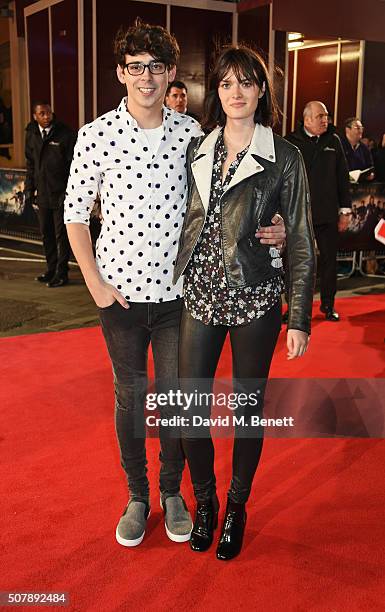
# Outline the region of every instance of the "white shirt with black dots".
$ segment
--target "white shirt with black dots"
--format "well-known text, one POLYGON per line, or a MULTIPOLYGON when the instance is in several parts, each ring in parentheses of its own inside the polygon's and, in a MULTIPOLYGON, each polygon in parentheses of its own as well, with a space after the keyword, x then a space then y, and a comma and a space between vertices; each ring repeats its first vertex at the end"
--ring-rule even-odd
POLYGON ((90 214, 98 192, 101 200, 102 228, 96 247, 96 261, 99 272, 104 280, 117 288, 129 302, 158 302, 174 300, 182 296, 182 279, 176 286, 171 283, 185 209, 187 196, 186 165, 186 149, 191 139, 202 134, 199 124, 191 117, 163 107, 163 135, 157 150, 153 150, 153 142, 149 142, 146 132, 128 112, 125 97, 117 109, 109 112, 79 130, 66 191, 64 220, 66 224, 77 223, 89 224, 90 214))

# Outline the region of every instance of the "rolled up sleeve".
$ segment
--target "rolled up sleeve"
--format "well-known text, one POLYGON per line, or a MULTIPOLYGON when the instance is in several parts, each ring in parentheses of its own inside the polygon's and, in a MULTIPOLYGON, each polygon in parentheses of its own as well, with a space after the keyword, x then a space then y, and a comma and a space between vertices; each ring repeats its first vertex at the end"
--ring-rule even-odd
POLYGON ((99 192, 100 181, 101 175, 97 149, 99 144, 96 136, 94 139, 91 126, 84 126, 79 130, 69 176, 64 204, 64 221, 66 224, 75 223, 81 223, 89 225, 91 212, 93 208, 96 198, 99 192))

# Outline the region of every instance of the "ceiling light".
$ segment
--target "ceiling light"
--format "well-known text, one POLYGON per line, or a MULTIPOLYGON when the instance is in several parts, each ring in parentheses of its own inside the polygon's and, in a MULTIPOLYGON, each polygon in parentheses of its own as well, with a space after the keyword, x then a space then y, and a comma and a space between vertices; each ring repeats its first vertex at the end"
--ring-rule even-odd
POLYGON ((296 32, 289 32, 288 35, 288 40, 291 41, 303 40, 304 38, 303 34, 296 32))
POLYGON ((304 45, 304 41, 293 41, 288 43, 288 49, 290 50, 302 47, 304 45))

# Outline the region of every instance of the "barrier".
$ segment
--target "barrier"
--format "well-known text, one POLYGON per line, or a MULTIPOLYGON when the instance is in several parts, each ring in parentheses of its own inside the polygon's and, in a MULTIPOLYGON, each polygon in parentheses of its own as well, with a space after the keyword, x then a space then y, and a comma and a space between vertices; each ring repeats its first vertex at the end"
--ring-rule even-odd
MULTIPOLYGON (((339 215, 339 227, 338 262, 348 262, 351 268, 338 277, 345 278, 352 275, 357 271, 364 276, 374 276, 364 271, 364 263, 373 258, 381 262, 385 259, 384 246, 374 238, 374 229, 380 218, 385 218, 385 183, 369 182, 351 185, 352 201, 352 213, 339 215)), ((24 188, 26 173, 25 169, 16 169, 0 168, 0 234, 31 241, 40 240, 39 224, 35 210, 32 206, 26 206, 24 188)), ((95 243, 100 230, 99 219, 93 218, 91 226, 93 241, 95 243)))

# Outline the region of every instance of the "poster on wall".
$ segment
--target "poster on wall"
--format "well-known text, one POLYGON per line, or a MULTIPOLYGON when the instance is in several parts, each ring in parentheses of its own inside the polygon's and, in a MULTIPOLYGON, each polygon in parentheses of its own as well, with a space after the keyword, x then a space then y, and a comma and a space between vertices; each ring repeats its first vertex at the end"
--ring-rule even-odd
POLYGON ((352 202, 352 211, 348 214, 340 214, 338 227, 339 231, 339 241, 338 250, 343 251, 351 251, 384 250, 384 246, 379 243, 375 238, 374 230, 380 219, 385 219, 385 183, 377 183, 365 182, 351 185, 352 202))
POLYGON ((38 221, 36 213, 32 206, 27 206, 25 200, 24 186, 25 186, 26 171, 21 169, 0 168, 0 233, 34 234, 39 237, 38 221))

